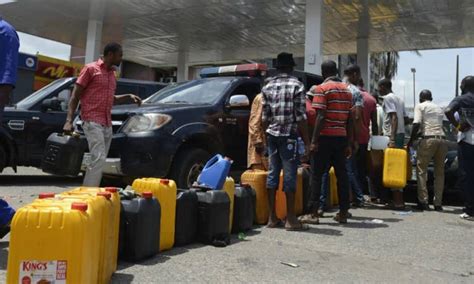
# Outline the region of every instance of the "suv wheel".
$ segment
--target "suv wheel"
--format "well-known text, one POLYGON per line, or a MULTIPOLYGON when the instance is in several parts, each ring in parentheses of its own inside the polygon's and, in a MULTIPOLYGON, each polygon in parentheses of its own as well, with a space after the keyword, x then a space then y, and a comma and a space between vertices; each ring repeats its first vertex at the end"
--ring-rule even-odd
POLYGON ((187 149, 182 151, 175 157, 173 165, 171 172, 171 177, 177 184, 178 188, 190 188, 197 179, 203 168, 205 164, 209 159, 211 155, 207 151, 200 149, 193 148, 195 149, 187 149))

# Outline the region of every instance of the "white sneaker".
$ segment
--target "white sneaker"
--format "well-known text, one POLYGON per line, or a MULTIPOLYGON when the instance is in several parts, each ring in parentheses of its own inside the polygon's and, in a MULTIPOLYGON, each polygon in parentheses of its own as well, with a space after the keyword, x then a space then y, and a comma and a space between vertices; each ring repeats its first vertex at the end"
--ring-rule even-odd
POLYGON ((474 216, 470 216, 469 214, 465 213, 461 214, 459 217, 462 219, 470 221, 474 221, 474 216))

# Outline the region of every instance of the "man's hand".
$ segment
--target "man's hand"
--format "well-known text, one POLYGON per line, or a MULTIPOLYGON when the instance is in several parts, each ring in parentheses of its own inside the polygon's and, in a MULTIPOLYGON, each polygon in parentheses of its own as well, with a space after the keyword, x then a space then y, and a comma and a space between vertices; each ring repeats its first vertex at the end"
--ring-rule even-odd
POLYGON ((67 120, 63 128, 64 133, 69 134, 70 132, 71 134, 73 130, 73 126, 72 122, 68 121, 67 120))
POLYGON ((390 141, 388 144, 388 148, 395 148, 395 142, 394 141, 390 141))
POLYGON ((129 95, 131 100, 136 104, 139 106, 141 106, 142 102, 141 98, 135 95, 131 94, 129 95))
POLYGON ((255 145, 255 149, 256 153, 260 155, 264 152, 265 148, 265 146, 261 141, 260 143, 256 143, 255 145))
POLYGON ((309 147, 305 145, 305 151, 303 155, 302 155, 300 159, 303 164, 305 164, 309 162, 310 158, 310 152, 309 147))
POLYGON ((359 143, 355 141, 354 143, 353 141, 353 153, 357 153, 359 150, 359 143))
POLYGON ((318 150, 319 147, 317 143, 311 143, 310 147, 309 148, 310 153, 313 154, 319 151, 318 150))
POLYGON ((461 125, 460 123, 459 131, 464 132, 469 131, 471 129, 470 125, 466 123, 462 123, 461 125))
POLYGON ((345 155, 347 159, 351 158, 352 154, 352 145, 351 147, 350 145, 346 147, 345 150, 345 155))

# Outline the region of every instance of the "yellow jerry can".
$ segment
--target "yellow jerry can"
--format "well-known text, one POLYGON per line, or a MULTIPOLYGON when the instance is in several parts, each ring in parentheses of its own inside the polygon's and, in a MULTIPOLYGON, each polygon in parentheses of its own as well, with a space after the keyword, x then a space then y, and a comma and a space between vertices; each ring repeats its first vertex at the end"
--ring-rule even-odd
POLYGON ((337 184, 337 180, 334 168, 332 167, 331 166, 329 173, 329 187, 330 195, 329 193, 331 207, 332 206, 335 206, 339 204, 338 193, 337 184))
POLYGON ((228 194, 230 201, 230 205, 229 224, 229 233, 231 232, 233 221, 234 202, 235 186, 235 182, 232 177, 227 177, 225 182, 223 190, 228 194))
POLYGON ((247 170, 242 174, 241 179, 241 184, 247 184, 251 186, 255 190, 256 194, 256 216, 255 223, 262 225, 267 223, 269 216, 268 195, 268 191, 266 187, 268 172, 261 170, 247 170))
POLYGON ((153 178, 142 178, 134 180, 132 187, 134 190, 140 193, 147 192, 152 192, 154 197, 159 201, 161 208, 161 213, 160 236, 159 235, 160 243, 160 251, 171 249, 174 244, 175 227, 176 209, 176 202, 177 188, 176 184, 173 180, 153 178))
POLYGON ((32 203, 19 209, 13 218, 11 226, 10 247, 8 260, 7 283, 97 283, 101 282, 98 277, 99 273, 100 242, 101 232, 101 218, 99 210, 85 202, 79 202, 51 199, 32 203))
MULTIPOLYGON (((279 185, 277 192, 276 191, 275 207, 277 218, 281 219, 285 219, 287 215, 286 195, 283 191, 283 185, 284 181, 283 174, 283 170, 280 174, 280 178, 279 185)), ((297 172, 297 177, 295 197, 295 213, 297 216, 303 214, 303 171, 300 167, 297 172)))
POLYGON ((407 181, 407 150, 403 149, 388 148, 384 150, 383 183, 384 187, 391 188, 405 188, 407 181))
POLYGON ((117 268, 118 256, 119 229, 120 221, 120 211, 121 207, 120 198, 117 188, 113 187, 107 187, 103 188, 95 187, 78 187, 66 193, 69 194, 90 194, 95 195, 100 192, 107 192, 111 194, 110 200, 112 207, 110 214, 110 221, 107 226, 110 228, 106 242, 106 248, 107 270, 110 278, 117 268))

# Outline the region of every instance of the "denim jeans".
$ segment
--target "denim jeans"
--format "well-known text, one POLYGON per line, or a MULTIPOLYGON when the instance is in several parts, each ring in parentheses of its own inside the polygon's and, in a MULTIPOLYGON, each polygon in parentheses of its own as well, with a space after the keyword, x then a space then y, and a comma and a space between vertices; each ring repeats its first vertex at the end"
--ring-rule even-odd
POLYGON ((341 212, 347 212, 349 208, 349 184, 346 166, 345 148, 347 147, 348 143, 347 138, 343 137, 339 137, 321 136, 319 140, 319 146, 318 151, 314 154, 312 163, 313 171, 311 190, 311 197, 308 206, 312 212, 316 212, 320 208, 320 204, 322 181, 322 177, 331 164, 334 166, 337 179, 339 206, 341 212))
POLYGON ((471 216, 474 216, 474 161, 474 146, 464 142, 460 142, 459 145, 458 156, 461 173, 461 183, 464 194, 465 204, 465 213, 471 216))
POLYGON ((362 203, 364 200, 363 192, 358 179, 354 156, 350 156, 352 157, 346 160, 346 167, 348 175, 350 187, 355 196, 357 204, 358 203, 362 203))
POLYGON ((283 168, 283 192, 296 192, 297 174, 297 168, 299 161, 299 156, 297 146, 297 136, 283 137, 279 137, 268 135, 267 140, 267 145, 269 156, 270 168, 267 180, 267 189, 277 189, 279 184, 280 173, 283 168))

